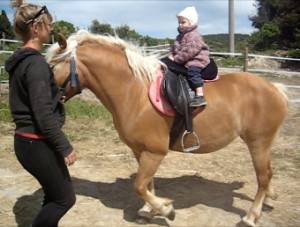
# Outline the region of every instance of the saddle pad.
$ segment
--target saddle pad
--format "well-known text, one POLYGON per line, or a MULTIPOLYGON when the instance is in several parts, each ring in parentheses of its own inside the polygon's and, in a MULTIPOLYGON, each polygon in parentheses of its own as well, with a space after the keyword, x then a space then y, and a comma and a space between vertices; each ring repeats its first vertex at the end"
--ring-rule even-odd
POLYGON ((169 102, 165 100, 165 99, 161 94, 160 85, 161 87, 161 82, 163 78, 163 74, 161 70, 159 69, 158 69, 156 74, 154 77, 152 82, 151 82, 148 94, 150 101, 155 108, 160 112, 165 115, 173 117, 174 115, 175 117, 175 112, 173 108, 169 103, 169 102))
MULTIPOLYGON (((158 69, 156 74, 154 75, 153 80, 150 85, 149 91, 148 94, 150 101, 155 108, 160 112, 165 115, 172 117, 175 116, 175 111, 171 105, 169 103, 161 94, 161 82, 163 78, 163 74, 161 70, 159 69, 158 69)), ((218 81, 217 80, 219 79, 219 75, 217 75, 215 79, 211 80, 206 80, 202 81, 205 83, 218 81)))

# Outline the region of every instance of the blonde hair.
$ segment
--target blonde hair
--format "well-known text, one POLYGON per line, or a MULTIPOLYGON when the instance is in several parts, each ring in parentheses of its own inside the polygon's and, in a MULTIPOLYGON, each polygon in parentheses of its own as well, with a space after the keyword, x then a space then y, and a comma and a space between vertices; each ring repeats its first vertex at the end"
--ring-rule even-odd
POLYGON ((32 23, 39 24, 44 24, 52 21, 52 16, 48 13, 46 14, 44 13, 39 16, 35 19, 34 18, 38 12, 42 9, 42 6, 32 4, 28 3, 24 3, 23 0, 11 0, 11 4, 10 4, 12 8, 16 8, 16 10, 14 14, 14 21, 13 19, 14 29, 15 33, 24 41, 30 38, 30 27, 32 23))

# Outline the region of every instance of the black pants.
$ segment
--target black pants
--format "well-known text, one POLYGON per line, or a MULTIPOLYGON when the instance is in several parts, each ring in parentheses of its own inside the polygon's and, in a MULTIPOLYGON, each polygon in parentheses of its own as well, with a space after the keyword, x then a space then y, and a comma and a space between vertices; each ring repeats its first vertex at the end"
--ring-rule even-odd
MULTIPOLYGON (((201 75, 202 79, 207 80, 211 80, 215 79, 218 74, 218 68, 215 62, 211 57, 210 59, 210 63, 202 70, 201 75)), ((186 67, 177 63, 173 61, 172 61, 166 57, 160 60, 165 63, 170 71, 174 72, 176 74, 181 74, 185 76, 187 76, 188 72, 186 67)))
POLYGON ((38 180, 42 187, 45 194, 43 204, 32 225, 34 227, 57 227, 59 221, 63 216, 75 203, 76 199, 68 169, 64 162, 63 157, 57 153, 43 140, 30 139, 18 136, 15 136, 14 145, 16 155, 19 161, 24 168, 38 180))

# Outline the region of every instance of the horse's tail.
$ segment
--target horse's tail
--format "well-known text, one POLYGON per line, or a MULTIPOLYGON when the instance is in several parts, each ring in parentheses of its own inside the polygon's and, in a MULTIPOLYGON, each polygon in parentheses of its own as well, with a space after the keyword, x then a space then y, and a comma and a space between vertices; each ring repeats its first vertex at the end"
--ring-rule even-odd
POLYGON ((289 98, 287 92, 287 88, 284 84, 280 83, 273 82, 275 83, 272 83, 277 89, 281 95, 283 99, 286 104, 286 105, 288 109, 289 103, 289 98))

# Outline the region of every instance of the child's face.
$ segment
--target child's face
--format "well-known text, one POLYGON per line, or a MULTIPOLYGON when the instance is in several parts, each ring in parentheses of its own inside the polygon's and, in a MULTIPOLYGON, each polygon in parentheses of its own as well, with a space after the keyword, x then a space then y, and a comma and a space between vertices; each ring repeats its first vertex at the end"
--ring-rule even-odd
POLYGON ((179 29, 184 28, 185 28, 191 25, 188 19, 187 19, 183 17, 178 17, 178 27, 179 29))

